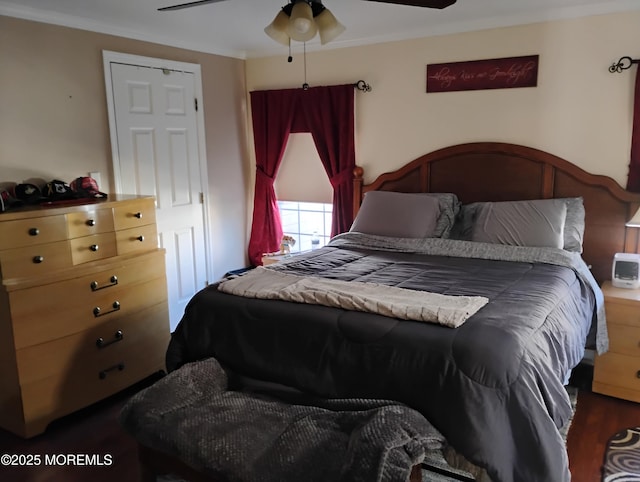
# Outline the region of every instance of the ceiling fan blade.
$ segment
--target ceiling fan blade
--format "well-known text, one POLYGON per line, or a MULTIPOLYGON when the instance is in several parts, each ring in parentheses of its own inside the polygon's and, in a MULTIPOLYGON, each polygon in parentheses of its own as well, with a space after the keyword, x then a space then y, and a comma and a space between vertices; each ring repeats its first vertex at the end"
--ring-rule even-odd
POLYGON ((456 0, 366 0, 369 1, 375 1, 383 3, 388 3, 413 6, 430 8, 443 9, 452 5, 456 3, 456 0))
POLYGON ((170 11, 182 9, 211 3, 216 3, 225 0, 201 0, 197 1, 191 2, 166 7, 158 8, 158 11, 170 11))

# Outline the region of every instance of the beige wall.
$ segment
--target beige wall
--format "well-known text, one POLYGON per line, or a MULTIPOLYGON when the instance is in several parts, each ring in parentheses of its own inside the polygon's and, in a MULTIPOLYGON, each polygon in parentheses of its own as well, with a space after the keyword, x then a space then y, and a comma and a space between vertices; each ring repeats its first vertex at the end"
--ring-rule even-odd
MULTIPOLYGON (((608 66, 624 54, 640 58, 640 12, 554 22, 358 47, 315 52, 307 54, 307 80, 311 86, 346 83, 364 79, 372 85, 372 92, 356 94, 356 159, 365 169, 365 179, 371 181, 377 174, 394 169, 423 154, 444 146, 473 141, 498 141, 522 144, 548 151, 567 159, 589 171, 611 176, 622 185, 626 183, 632 121, 633 82, 636 68, 621 74, 608 74, 608 66), (527 88, 427 94, 425 84, 426 64, 434 63, 527 55, 540 55, 538 87, 527 88)), ((282 56, 247 60, 247 89, 251 90, 300 87, 304 80, 302 55, 295 52, 293 64, 286 63, 287 52, 283 49, 282 56)))
POLYGON ((74 29, 0 16, 0 164, 0 182, 23 182, 35 178, 47 181, 55 178, 68 181, 94 170, 101 173, 103 190, 113 191, 110 142, 102 59, 102 51, 106 50, 200 64, 202 73, 213 256, 213 279, 226 272, 246 265, 247 225, 248 156, 246 144, 246 114, 245 61, 74 29))
MULTIPOLYGON (((622 55, 640 56, 640 11, 454 35, 309 53, 307 57, 307 81, 312 85, 344 83, 364 79, 372 85, 373 92, 356 94, 356 161, 364 167, 367 181, 431 150, 457 143, 488 140, 519 143, 543 149, 567 159, 592 172, 608 175, 625 184, 631 134, 634 69, 621 74, 608 74, 607 67, 622 55), (540 69, 537 88, 430 94, 425 94, 425 65, 431 63, 527 55, 540 54, 540 69)), ((304 82, 302 54, 294 50, 294 63, 286 63, 286 48, 280 56, 245 61, 100 34, 0 16, 0 167, 0 182, 22 182, 31 178, 70 180, 91 171, 101 171, 104 188, 112 189, 111 157, 102 65, 102 49, 200 64, 202 68, 213 246, 214 277, 244 265, 253 190, 254 165, 252 139, 246 142, 247 92, 258 89, 298 87, 304 82)), ((301 183, 299 192, 320 192, 313 187, 318 175, 305 178, 296 174, 289 183, 301 183)), ((304 141, 288 151, 299 157, 313 147, 304 141)), ((327 197, 323 190, 314 197, 327 197)))

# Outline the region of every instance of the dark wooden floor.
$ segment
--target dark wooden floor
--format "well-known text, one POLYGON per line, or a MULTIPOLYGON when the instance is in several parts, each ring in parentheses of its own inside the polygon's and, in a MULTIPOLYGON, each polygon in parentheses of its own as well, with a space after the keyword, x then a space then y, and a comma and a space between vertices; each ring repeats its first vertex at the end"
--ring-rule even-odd
MULTIPOLYGON (((89 408, 51 424, 45 434, 29 440, 24 440, 0 429, 0 454, 22 454, 39 455, 43 460, 46 454, 53 455, 87 454, 91 456, 99 456, 103 461, 110 456, 113 464, 100 466, 71 466, 67 465, 28 467, 16 467, 0 465, 0 481, 23 482, 136 482, 139 476, 135 444, 119 426, 117 418, 120 409, 126 400, 137 390, 151 382, 147 381, 89 408)), ((600 472, 606 444, 610 436, 620 430, 640 424, 640 405, 592 393, 583 387, 579 393, 577 409, 568 437, 568 449, 573 482, 601 482, 600 472)))
POLYGON ((601 468, 607 443, 610 437, 616 433, 626 428, 640 425, 640 404, 622 400, 582 390, 579 394, 577 408, 569 433, 567 442, 572 478, 572 482, 601 482, 601 468))
POLYGON ((121 428, 118 422, 119 411, 127 400, 137 391, 152 383, 157 377, 144 381, 112 397, 64 418, 52 422, 45 433, 28 440, 23 439, 0 429, 0 457, 4 454, 17 454, 40 455, 41 459, 48 455, 58 455, 83 454, 100 456, 104 459, 108 455, 112 460, 111 465, 95 466, 83 466, 61 465, 45 466, 43 460, 41 466, 21 467, 0 465, 0 482, 139 482, 140 474, 138 465, 136 443, 121 428))

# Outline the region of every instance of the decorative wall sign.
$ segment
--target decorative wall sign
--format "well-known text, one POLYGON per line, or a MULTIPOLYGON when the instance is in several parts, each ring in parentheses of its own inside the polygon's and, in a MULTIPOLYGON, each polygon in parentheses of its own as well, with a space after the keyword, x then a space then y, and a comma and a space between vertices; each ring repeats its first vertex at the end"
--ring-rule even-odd
POLYGON ((434 64, 427 64, 426 85, 427 93, 475 90, 496 89, 526 87, 533 87, 537 86, 538 65, 539 55, 517 57, 434 64))

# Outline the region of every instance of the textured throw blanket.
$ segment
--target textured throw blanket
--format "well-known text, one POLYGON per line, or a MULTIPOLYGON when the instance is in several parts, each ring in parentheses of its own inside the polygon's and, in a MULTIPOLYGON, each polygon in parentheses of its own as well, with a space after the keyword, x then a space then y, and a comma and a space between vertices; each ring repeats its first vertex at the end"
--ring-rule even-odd
POLYGON ((320 406, 292 405, 264 396, 227 390, 227 374, 214 358, 187 364, 133 397, 125 406, 120 415, 121 425, 143 445, 177 457, 196 470, 212 477, 219 477, 230 482, 271 482, 294 481, 317 482, 407 482, 413 466, 424 461, 426 451, 442 449, 443 436, 419 413, 397 402, 359 399, 317 400, 320 406))
POLYGON ((413 290, 371 283, 298 276, 261 267, 258 267, 242 276, 221 282, 218 287, 219 291, 240 296, 264 299, 276 299, 294 302, 316 304, 350 310, 367 312, 407 320, 431 322, 454 328, 461 325, 488 302, 487 297, 471 296, 452 296, 413 290))

